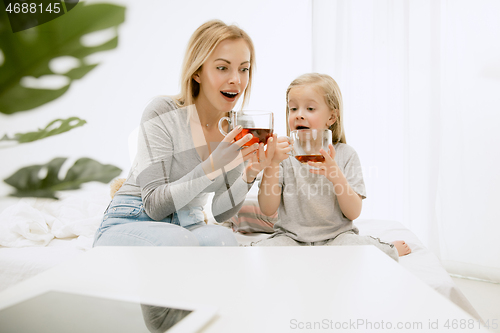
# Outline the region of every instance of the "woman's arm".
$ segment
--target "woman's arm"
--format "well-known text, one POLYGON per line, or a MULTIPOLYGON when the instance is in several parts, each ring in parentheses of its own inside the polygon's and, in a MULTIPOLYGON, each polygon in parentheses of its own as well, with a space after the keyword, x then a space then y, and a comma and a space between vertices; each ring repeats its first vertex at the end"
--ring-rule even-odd
POLYGON ((248 184, 242 177, 243 163, 236 168, 228 172, 224 171, 222 175, 223 180, 223 184, 217 191, 216 189, 212 203, 212 212, 216 221, 219 222, 223 222, 228 220, 237 213, 241 208, 248 192, 253 184, 253 183, 248 184))
MULTIPOLYGON (((140 188, 145 210, 150 217, 155 220, 160 220, 183 208, 217 179, 223 176, 222 171, 228 172, 234 168, 238 168, 249 156, 256 147, 240 148, 253 137, 249 135, 235 142, 232 141, 242 128, 234 128, 224 139, 211 154, 209 158, 201 163, 195 147, 190 147, 188 143, 192 142, 191 131, 187 128, 190 117, 187 109, 177 109, 172 100, 164 98, 156 98, 148 105, 144 113, 140 128, 137 157, 136 183, 140 188), (174 148, 174 141, 180 143, 174 148)), ((248 186, 245 182, 232 192, 244 197, 248 191, 248 186)), ((235 178, 228 180, 230 184, 237 184, 242 182, 234 182, 235 178)), ((229 190, 224 187, 224 192, 229 190)))
POLYGON ((143 164, 140 172, 137 177, 136 182, 140 188, 145 210, 148 215, 155 220, 161 220, 187 205, 191 201, 213 182, 206 176, 201 164, 196 165, 197 161, 190 161, 189 155, 181 153, 175 158, 186 159, 186 170, 191 170, 178 179, 173 182, 170 178, 176 174, 172 175, 172 161, 174 157, 174 153, 171 147, 171 141, 167 138, 156 135, 148 135, 148 148, 145 143, 138 146, 140 153, 137 155, 147 155, 138 158, 139 164, 143 164), (161 158, 151 158, 149 156, 161 156, 161 158), (149 153, 154 151, 153 155, 149 153))
POLYGON ((243 168, 236 172, 230 172, 224 175, 226 183, 232 185, 226 185, 229 189, 215 193, 212 209, 215 219, 220 222, 227 220, 236 214, 242 206, 247 194, 253 183, 258 173, 265 168, 270 165, 275 155, 278 140, 276 134, 267 140, 267 150, 264 149, 264 145, 261 143, 257 151, 248 155, 248 162, 242 174, 243 168))
POLYGON ((136 158, 136 163, 133 173, 135 183, 140 189, 146 213, 154 220, 160 220, 170 215, 174 212, 182 208, 191 201, 213 182, 206 175, 193 149, 182 151, 175 150, 172 136, 185 136, 188 140, 189 131, 185 131, 187 109, 177 109, 176 104, 169 98, 161 97, 155 99, 149 103, 144 112, 141 122, 138 140, 138 146, 136 158), (172 170, 174 159, 183 161, 185 168, 172 170))

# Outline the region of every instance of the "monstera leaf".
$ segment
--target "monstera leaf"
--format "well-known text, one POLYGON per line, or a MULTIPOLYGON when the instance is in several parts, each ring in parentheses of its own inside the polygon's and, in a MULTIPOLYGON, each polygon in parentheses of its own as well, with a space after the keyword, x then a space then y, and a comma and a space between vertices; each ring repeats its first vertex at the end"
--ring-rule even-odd
POLYGON ((80 158, 75 163, 68 171, 64 179, 59 179, 58 175, 62 166, 67 158, 56 158, 44 165, 35 165, 22 168, 3 181, 14 187, 18 191, 10 195, 17 197, 40 197, 57 199, 54 192, 63 190, 78 189, 82 183, 93 181, 98 181, 103 183, 107 183, 120 174, 122 170, 112 165, 104 165, 96 161, 89 158, 80 158))
POLYGON ((90 4, 78 3, 74 9, 51 21, 24 31, 12 33, 4 10, 0 14, 0 113, 9 114, 32 109, 58 98, 67 91, 73 80, 80 79, 98 65, 86 63, 86 57, 97 52, 113 49, 117 46, 117 36, 97 46, 86 46, 82 44, 82 37, 90 33, 110 28, 117 28, 124 20, 125 7, 109 4, 90 4), (55 74, 64 76, 68 79, 68 83, 57 89, 37 89, 23 85, 23 78, 38 78, 55 74), (51 68, 51 61, 60 57, 72 57, 79 65, 64 73, 56 73, 51 68))
POLYGON ((67 119, 57 119, 49 123, 44 129, 40 129, 36 132, 20 133, 15 134, 14 137, 10 138, 6 134, 0 141, 16 141, 19 143, 26 143, 31 142, 45 138, 51 136, 63 133, 77 127, 82 126, 87 122, 77 117, 71 117, 67 119), (55 126, 60 125, 57 127, 55 126))

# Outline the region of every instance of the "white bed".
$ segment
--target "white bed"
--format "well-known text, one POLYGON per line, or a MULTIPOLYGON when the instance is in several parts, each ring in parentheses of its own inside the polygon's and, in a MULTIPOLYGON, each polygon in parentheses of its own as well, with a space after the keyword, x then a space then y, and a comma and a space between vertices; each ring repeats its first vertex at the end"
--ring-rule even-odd
MULTIPOLYGON (((79 191, 63 193, 60 201, 52 201, 41 199, 22 199, 5 207, 0 207, 0 245, 0 291, 64 262, 83 254, 92 247, 93 235, 110 200, 108 186, 94 184, 79 191)), ((362 234, 371 235, 385 241, 404 240, 412 247, 412 254, 400 258, 400 264, 409 271, 474 317, 480 319, 479 315, 455 284, 436 256, 422 244, 414 234, 400 223, 394 221, 374 220, 358 220, 354 222, 362 234)), ((266 233, 243 234, 234 232, 241 245, 248 245, 252 242, 268 237, 266 233)), ((255 185, 246 200, 255 201, 257 187, 255 185)), ((207 213, 209 217, 209 223, 215 223, 207 205, 207 213)))

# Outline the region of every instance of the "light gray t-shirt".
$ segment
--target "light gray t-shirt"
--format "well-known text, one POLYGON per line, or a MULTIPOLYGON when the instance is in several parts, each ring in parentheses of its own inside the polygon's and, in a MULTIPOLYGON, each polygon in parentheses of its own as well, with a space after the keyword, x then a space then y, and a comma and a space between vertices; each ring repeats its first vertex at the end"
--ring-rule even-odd
MULTIPOLYGON (((306 242, 316 242, 334 238, 343 232, 351 230, 358 233, 352 221, 345 217, 341 210, 332 184, 325 176, 309 173, 310 166, 302 164, 292 156, 280 163, 280 178, 279 182, 282 188, 280 205, 278 211, 278 221, 274 226, 275 233, 283 233, 297 241, 306 242)), ((364 199, 366 195, 360 162, 357 154, 351 146, 338 142, 334 147, 336 152, 335 159, 352 189, 364 199)))
MULTIPOLYGON (((138 139, 137 153, 130 172, 126 181, 116 194, 121 195, 130 195, 142 197, 143 202, 146 213, 154 220, 161 220, 175 212, 196 208, 201 209, 207 202, 208 193, 215 192, 212 204, 212 212, 216 220, 220 222, 226 221, 238 212, 242 205, 250 186, 242 179, 243 163, 211 181, 206 175, 201 167, 202 160, 195 147, 192 134, 191 119, 198 116, 194 105, 182 108, 178 108, 174 101, 169 97, 164 96, 153 99, 147 106, 142 116, 138 139)), ((206 143, 200 149, 208 150, 206 143)), ((202 131, 201 127, 192 130, 202 131)), ((213 142, 210 147, 215 147, 213 142)))

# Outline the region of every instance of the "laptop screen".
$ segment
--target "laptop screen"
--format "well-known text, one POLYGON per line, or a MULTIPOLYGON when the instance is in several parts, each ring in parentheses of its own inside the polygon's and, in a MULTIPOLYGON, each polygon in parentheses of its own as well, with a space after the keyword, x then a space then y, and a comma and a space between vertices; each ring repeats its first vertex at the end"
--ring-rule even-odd
POLYGON ((6 308, 0 311, 0 332, 14 332, 18 333, 29 332, 49 333, 62 332, 131 332, 169 332, 169 329, 192 313, 192 310, 177 309, 97 297, 51 291, 6 308))

